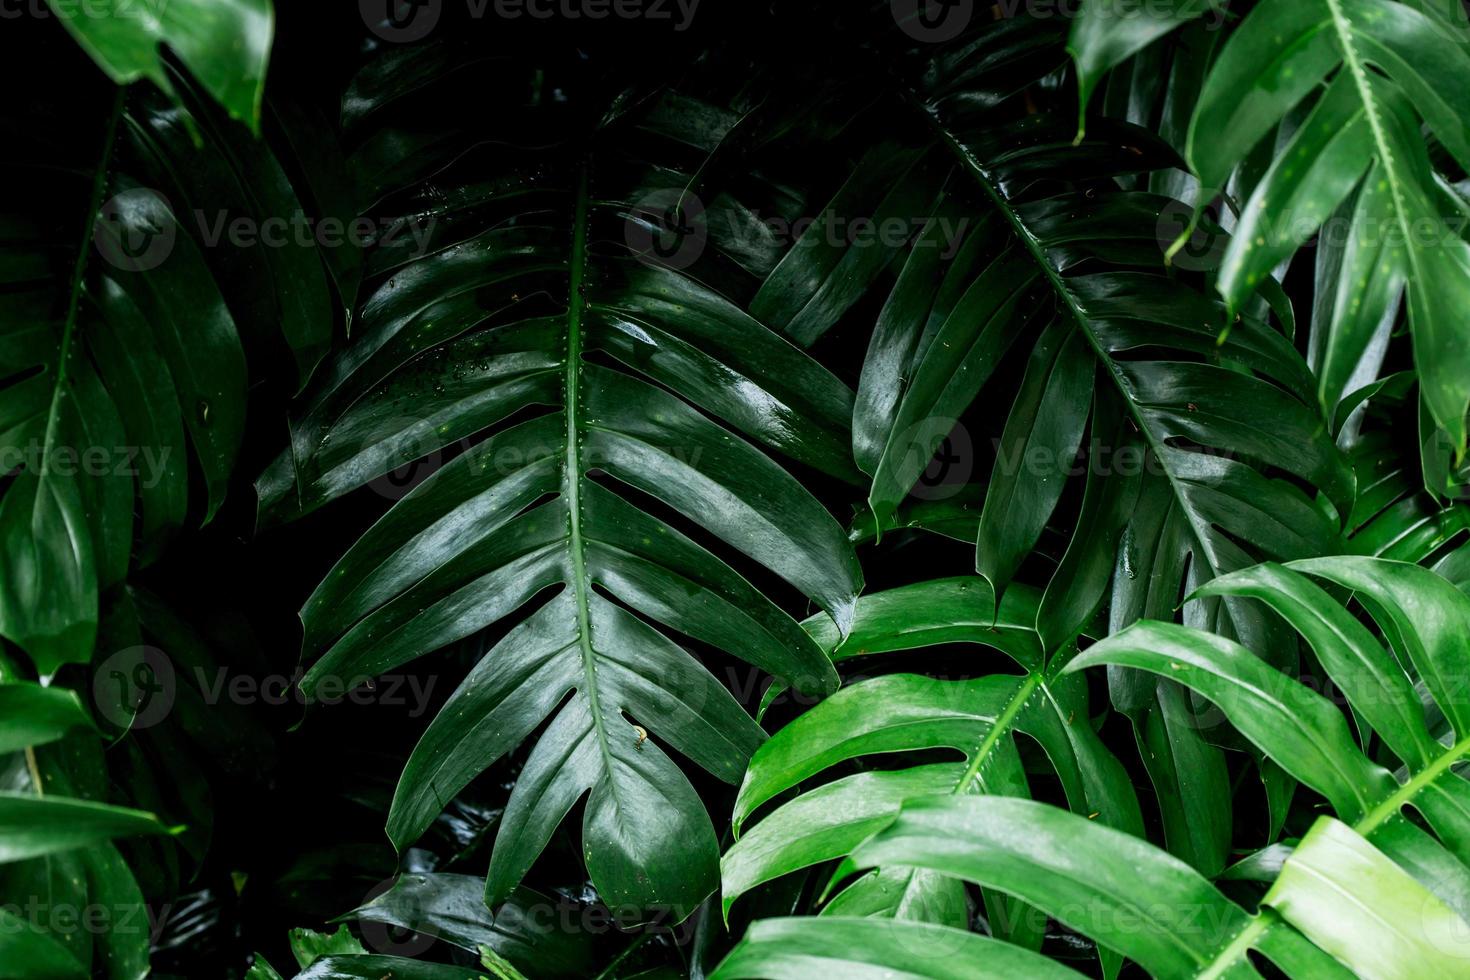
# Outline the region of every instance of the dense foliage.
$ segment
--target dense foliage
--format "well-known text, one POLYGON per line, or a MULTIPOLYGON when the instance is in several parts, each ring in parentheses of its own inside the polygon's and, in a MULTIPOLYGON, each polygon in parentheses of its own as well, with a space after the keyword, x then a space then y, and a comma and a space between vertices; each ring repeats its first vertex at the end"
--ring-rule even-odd
POLYGON ((1470 372, 1470 20, 1458 0, 1081 0, 1077 2, 404 2, 273 10, 270 0, 42 0, 6 13, 0 63, 11 79, 0 239, 0 980, 234 978, 847 977, 1470 977, 1470 510, 1464 505, 1470 372))

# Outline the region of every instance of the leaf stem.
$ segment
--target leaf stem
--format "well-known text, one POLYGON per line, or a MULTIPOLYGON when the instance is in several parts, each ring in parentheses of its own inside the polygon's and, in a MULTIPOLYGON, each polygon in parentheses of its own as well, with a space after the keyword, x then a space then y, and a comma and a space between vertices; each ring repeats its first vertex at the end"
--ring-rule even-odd
POLYGON ((33 746, 27 745, 24 750, 25 760, 37 798, 45 795, 38 763, 33 746))

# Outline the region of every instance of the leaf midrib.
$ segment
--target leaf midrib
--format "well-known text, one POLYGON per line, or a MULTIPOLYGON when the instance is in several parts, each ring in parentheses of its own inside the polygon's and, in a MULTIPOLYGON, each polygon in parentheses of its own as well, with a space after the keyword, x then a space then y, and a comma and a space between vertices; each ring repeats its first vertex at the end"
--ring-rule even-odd
POLYGON ((566 429, 563 496, 568 515, 568 547, 572 568, 571 585, 577 609, 577 628, 584 678, 582 690, 585 695, 611 793, 620 812, 622 803, 617 800, 617 789, 596 676, 596 654, 592 646, 589 607, 590 603, 585 548, 581 524, 582 514, 580 491, 584 471, 581 458, 582 332, 582 318, 587 305, 584 286, 587 260, 587 234, 589 203, 589 166, 585 163, 580 167, 574 210, 568 296, 566 360, 564 370, 564 396, 566 429))
POLYGON ((978 776, 981 769, 1001 737, 1008 733, 1025 705, 1041 682, 1043 676, 1038 672, 1030 672, 1018 686, 1002 712, 996 719, 971 758, 964 774, 957 784, 954 791, 956 795, 969 792, 970 785, 978 776))
MULTIPOLYGON (((1134 403, 1131 392, 1121 379, 1117 366, 1103 348, 1090 326, 1090 320, 1061 276, 1048 260, 1042 247, 994 184, 987 170, 976 157, 943 123, 937 116, 910 93, 908 98, 919 110, 1001 213, 1041 270, 1068 311, 1121 395, 1123 402, 1168 479, 1172 493, 1186 514, 1195 543, 1205 552, 1205 529, 1200 527, 1189 501, 1174 472, 1165 462, 1167 456, 1143 414, 1134 403)), ((1203 560, 1216 572, 1206 553, 1203 560)))
MULTIPOLYGON (((1039 671, 1031 671, 1023 678, 1002 712, 996 718, 970 760, 964 773, 951 792, 951 796, 968 793, 971 782, 977 778, 980 770, 1001 737, 1009 733, 1016 719, 1034 692, 1043 684, 1044 678, 1039 671)), ((903 907, 918 877, 918 869, 911 869, 897 901, 897 907, 903 907)))
POLYGON ((1398 813, 1403 806, 1409 803, 1421 792, 1433 783, 1456 763, 1470 754, 1470 735, 1443 753, 1428 766, 1413 775, 1357 822, 1353 828, 1359 835, 1367 837, 1386 821, 1398 813))
POLYGON ((1405 242, 1405 255, 1412 268, 1412 279, 1416 279, 1421 273, 1416 251, 1410 244, 1413 240, 1407 220, 1407 203, 1397 173, 1394 155, 1378 111, 1378 106, 1363 62, 1354 42, 1352 22, 1338 0, 1325 0, 1344 60, 1359 95, 1381 165, 1394 202, 1395 218, 1405 242))

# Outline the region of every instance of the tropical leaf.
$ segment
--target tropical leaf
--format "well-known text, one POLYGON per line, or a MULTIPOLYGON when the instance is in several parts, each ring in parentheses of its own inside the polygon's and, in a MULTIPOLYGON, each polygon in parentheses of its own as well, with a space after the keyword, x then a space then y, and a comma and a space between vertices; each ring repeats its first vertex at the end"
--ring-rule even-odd
POLYGON ((361 923, 377 923, 432 937, 472 953, 488 946, 520 969, 538 977, 585 978, 594 968, 593 948, 586 934, 568 935, 543 916, 552 899, 524 888, 516 890, 494 915, 483 903, 484 879, 470 874, 401 874, 390 888, 350 914, 361 923))
MULTIPOLYGON (((304 378, 330 342, 331 320, 324 274, 314 248, 234 248, 208 240, 208 228, 238 214, 258 222, 269 212, 302 213, 291 187, 269 150, 198 94, 193 81, 173 73, 170 88, 183 102, 176 105, 148 92, 117 89, 108 113, 67 141, 27 139, 44 118, 76 109, 60 94, 10 111, 0 125, 22 148, 6 159, 7 174, 31 191, 5 205, 5 245, 0 251, 0 332, 5 336, 0 361, 0 442, 7 478, 0 504, 4 573, 0 578, 0 633, 26 651, 43 677, 90 658, 99 616, 99 595, 122 580, 132 564, 153 561, 166 541, 194 515, 206 522, 218 511, 244 431, 247 362, 237 323, 256 336, 275 338, 278 324, 304 378), (192 467, 202 476, 203 499, 189 492, 192 467)), ((192 30, 202 44, 210 31, 192 30)))
POLYGON ((1456 766, 1470 751, 1470 723, 1464 695, 1470 599, 1432 571, 1407 563, 1363 557, 1339 557, 1263 565, 1226 576, 1202 587, 1208 593, 1255 598, 1267 604, 1301 633, 1352 709, 1360 732, 1356 740, 1343 714, 1327 699, 1227 639, 1176 624, 1142 622, 1093 646, 1069 665, 1070 670, 1103 663, 1134 667, 1169 677, 1208 698, 1242 733, 1296 779, 1325 797, 1343 822, 1410 873, 1461 916, 1470 916, 1470 871, 1464 864, 1470 832, 1460 805, 1468 790, 1456 766), (1391 651, 1308 575, 1354 592, 1388 639, 1391 651), (1371 732, 1397 763, 1364 754, 1371 732), (1421 815, 1434 837, 1402 813, 1407 806, 1421 815))
POLYGON ((1446 193, 1426 150, 1421 121, 1462 166, 1470 166, 1470 109, 1454 80, 1470 68, 1470 25, 1459 5, 1388 0, 1313 0, 1303 3, 1258 3, 1226 43, 1205 84, 1190 129, 1188 156, 1208 198, 1224 186, 1228 175, 1285 116, 1312 97, 1310 111, 1245 202, 1219 276, 1218 287, 1232 312, 1334 214, 1348 229, 1333 281, 1320 284, 1319 291, 1334 290, 1322 335, 1318 395, 1325 411, 1332 412, 1385 319, 1391 317, 1405 291, 1424 405, 1461 457, 1465 453, 1470 370, 1455 311, 1464 308, 1470 275, 1470 247, 1447 221, 1446 193), (1351 212, 1337 209, 1351 197, 1351 212))
POLYGON ((1287 860, 1263 902, 1362 977, 1411 978, 1430 968, 1447 976, 1461 976, 1470 971, 1470 944, 1463 919, 1343 823, 1322 816, 1287 860))
MULTIPOLYGON (((724 687, 655 623, 734 655, 808 691, 830 690, 836 679, 825 657, 788 614, 681 529, 686 521, 793 585, 847 627, 862 577, 844 531, 800 483, 737 432, 839 476, 847 472, 845 421, 852 395, 832 375, 718 293, 664 264, 639 262, 605 240, 641 233, 635 188, 594 187, 590 164, 552 169, 532 156, 487 182, 479 172, 464 186, 439 173, 430 192, 468 220, 438 226, 428 254, 408 260, 384 250, 365 259, 378 278, 356 319, 357 338, 305 398, 292 447, 260 481, 263 511, 270 519, 310 510, 411 460, 470 438, 471 444, 401 499, 344 555, 301 610, 312 666, 302 685, 309 693, 326 678, 371 677, 503 621, 515 625, 480 661, 425 733, 406 766, 387 823, 400 851, 421 836, 447 800, 539 730, 496 837, 486 891, 491 905, 503 901, 526 873, 565 814, 585 794, 584 853, 593 881, 608 904, 692 910, 716 885, 718 850, 705 808, 663 746, 667 744, 721 780, 735 783, 764 735, 724 687)), ((434 170, 421 158, 392 163, 363 149, 353 164, 409 183, 434 170)), ((617 160, 621 151, 610 133, 597 159, 617 160)))
POLYGON ((151 813, 108 804, 99 800, 100 752, 95 737, 73 727, 70 736, 0 757, 0 893, 7 897, 0 915, 0 968, 6 977, 141 980, 148 972, 151 925, 137 881, 111 840, 138 835, 164 836, 170 831, 151 813), (91 915, 86 928, 69 927, 61 918, 70 910, 91 915))
POLYGON ((165 833, 166 829, 151 814, 87 801, 22 793, 4 793, 0 798, 0 862, 18 861, 68 850, 116 837, 138 834, 165 833))
POLYGON ((0 684, 0 716, 6 720, 0 731, 0 753, 8 754, 55 741, 77 728, 91 728, 93 723, 75 692, 19 681, 0 684))
POLYGON ((798 980, 823 971, 835 971, 837 975, 868 980, 883 978, 958 980, 962 978, 1065 978, 1082 976, 1035 953, 979 935, 944 926, 910 920, 878 920, 854 916, 831 916, 819 918, 764 919, 754 923, 744 939, 711 976, 713 980, 735 980, 739 978, 773 978, 777 980, 798 980))
MULTIPOLYGON (((1140 127, 1100 118, 1076 146, 1068 123, 1043 113, 1007 118, 1006 109, 967 90, 966 64, 984 59, 998 36, 1026 27, 984 27, 935 59, 908 103, 921 111, 933 146, 903 174, 904 186, 928 179, 926 230, 893 260, 901 264, 874 328, 854 409, 854 458, 872 480, 869 499, 878 531, 898 526, 897 509, 978 394, 1013 399, 995 454, 978 523, 976 568, 1002 596, 1056 515, 1071 473, 1087 474, 1082 511, 1045 599, 1041 632, 1050 653, 1078 635, 1111 593, 1109 628, 1120 629, 1141 616, 1170 616, 1191 586, 1266 558, 1285 560, 1330 552, 1354 498, 1353 475, 1311 396, 1313 376, 1289 339, 1252 315, 1234 322, 1224 307, 1163 270, 1158 228, 1181 204, 1161 195, 1122 187, 1129 179, 1180 164, 1169 147, 1140 127), (950 255, 935 247, 935 229, 953 228, 965 214, 978 214, 950 255), (1017 394, 997 393, 1005 364, 1019 362, 1027 354, 1017 394), (1321 507, 1302 487, 1318 490, 1331 505, 1321 507)), ((1114 704, 1132 720, 1162 807, 1169 847, 1209 874, 1223 870, 1230 832, 1224 757, 1186 718, 1190 709, 1180 690, 1117 672, 1110 678, 1114 704)), ((1187 604, 1185 618, 1268 654, 1282 649, 1279 626, 1248 604, 1211 598, 1187 604)), ((800 242, 781 264, 803 262, 800 242)))
POLYGON ((106 0, 83 10, 62 0, 47 0, 52 12, 72 36, 114 82, 123 86, 145 76, 167 92, 174 92, 161 50, 166 44, 234 118, 245 122, 258 132, 267 65, 274 31, 274 13, 270 0, 228 0, 222 3, 199 0, 131 3, 126 0, 106 0))
POLYGON ((141 980, 148 975, 149 937, 148 913, 133 875, 117 850, 111 844, 101 843, 0 867, 0 875, 10 907, 0 911, 0 951, 7 977, 76 978, 106 977, 110 980, 141 980), (101 910, 93 913, 92 929, 59 927, 50 914, 57 907, 101 910), (45 902, 42 916, 35 915, 31 900, 45 902))
MULTIPOLYGON (((1222 977, 1259 976, 1247 956, 1256 949, 1291 977, 1345 977, 1350 975, 1270 909, 1250 914, 1183 862, 1135 837, 1043 803, 995 796, 933 796, 908 802, 891 825, 870 838, 853 856, 858 867, 897 865, 954 875, 1016 896, 1137 963, 1156 976, 1222 977)), ((914 976, 950 977, 941 959, 944 949, 962 947, 971 937, 959 930, 933 927, 928 946, 908 949, 906 959, 898 959, 891 944, 873 945, 880 966, 909 968, 914 976), (923 949, 935 950, 934 965, 923 949)), ((753 953, 774 961, 802 953, 806 932, 795 924, 766 949, 758 941, 744 940, 729 957, 736 966, 753 953)), ((1018 976, 1052 976, 1028 961, 1018 962, 1018 976)), ((1367 883, 1354 875, 1353 884, 1367 883)))
POLYGON ((340 955, 347 956, 368 954, 361 943, 350 931, 346 925, 341 925, 335 933, 320 933, 305 929, 293 929, 290 936, 292 952, 300 966, 304 968, 309 967, 317 960, 330 956, 340 955))
MULTIPOLYGON (((1179 203, 1157 194, 1120 190, 1115 180, 1181 164, 1169 147, 1140 127, 1103 118, 1075 147, 1065 123, 1044 113, 1014 117, 972 91, 974 67, 1013 33, 1048 38, 1049 24, 1033 22, 987 25, 932 59, 909 103, 928 127, 929 148, 922 157, 865 157, 844 184, 876 188, 850 202, 834 199, 827 212, 878 200, 924 181, 921 232, 893 257, 898 271, 875 324, 854 411, 853 439, 855 460, 873 478, 869 498, 880 532, 895 525, 893 515, 958 420, 1016 346, 1031 354, 999 444, 980 519, 977 569, 1002 593, 1055 511, 1075 457, 1098 482, 1098 505, 1109 482, 1152 484, 1170 509, 1168 546, 1136 553, 1128 567, 1149 576, 1137 561, 1153 557, 1162 584, 1176 574, 1181 587, 1187 570, 1201 581, 1267 556, 1295 557, 1323 551, 1337 524, 1281 476, 1303 481, 1326 494, 1341 515, 1353 503, 1353 474, 1327 435, 1321 413, 1302 395, 1313 385, 1310 371, 1287 339, 1254 318, 1233 325, 1221 306, 1177 279, 1165 278, 1156 236, 1160 219, 1179 203)), ((803 237, 782 260, 787 280, 807 284, 803 312, 839 262, 857 262, 856 247, 822 259, 803 237)), ((1081 593, 1068 620, 1047 629, 1054 645, 1076 636, 1106 594, 1111 556, 1081 582, 1069 566, 1066 586, 1081 593)), ((1254 638, 1267 628, 1246 610, 1210 603, 1203 614, 1235 635, 1254 638)), ((1112 501, 1108 524, 1084 542, 1112 556, 1125 507, 1112 501)), ((833 310, 790 333, 805 344, 823 335, 837 319, 833 310)), ((1071 558, 1078 564, 1097 556, 1079 547, 1071 558)), ((1148 491, 1114 486, 1112 498, 1148 491)))
MULTIPOLYGON (((1261 976, 1249 955, 1254 949, 1290 977, 1410 977, 1429 964, 1451 976, 1462 976, 1470 959, 1462 920, 1342 823, 1322 817, 1283 866, 1257 913, 1248 912, 1181 861, 1134 837, 1041 803, 1007 797, 933 797, 907 802, 894 822, 864 843, 855 856, 858 866, 897 865, 953 875, 1018 896, 1159 976, 1212 978, 1261 976)), ((842 957, 920 977, 956 977, 946 960, 950 950, 980 950, 979 937, 948 927, 898 923, 865 940, 850 934, 845 949, 831 942, 851 920, 791 920, 762 923, 733 951, 714 976, 764 976, 745 968, 783 968, 842 957)), ((1047 976, 1060 967, 1016 958, 1015 976, 1047 976)))
POLYGON ((386 955, 371 955, 329 956, 315 961, 310 968, 296 975, 296 980, 380 980, 387 975, 401 980, 484 980, 482 970, 437 964, 416 959, 386 955))
POLYGON ((148 242, 136 259, 150 261, 149 244, 171 249, 165 262, 145 274, 93 262, 93 218, 101 214, 125 104, 120 92, 107 126, 103 156, 90 181, 80 240, 71 241, 70 272, 54 277, 27 252, 48 253, 45 225, 25 215, 14 218, 19 248, 5 251, 6 309, 3 316, 6 388, 5 445, 16 474, 0 503, 6 569, 0 594, 0 632, 26 650, 43 676, 90 656, 97 623, 99 592, 125 575, 133 542, 133 497, 141 494, 144 529, 154 535, 182 522, 186 508, 187 466, 182 452, 187 426, 210 489, 210 512, 217 506, 242 429, 244 362, 232 319, 190 239, 179 235, 174 216, 158 196, 140 191, 113 197, 111 219, 97 225, 100 247, 126 259, 124 241, 148 242), (147 488, 132 458, 116 459, 131 444, 160 452, 147 488), (192 341, 184 344, 180 329, 185 316, 192 325, 192 341), (103 466, 82 468, 93 451, 102 453, 103 466), (96 345, 100 365, 80 353, 96 345))
MULTIPOLYGON (((1092 731, 1085 685, 1058 682, 1064 655, 1048 666, 1035 630, 1037 594, 1018 585, 1009 590, 993 621, 994 596, 982 578, 964 578, 920 583, 861 598, 851 634, 843 641, 831 624, 813 631, 835 660, 957 642, 982 644, 1002 651, 1024 669, 1022 674, 989 674, 972 680, 944 681, 913 674, 887 675, 844 688, 782 729, 754 754, 736 803, 732 824, 738 838, 722 859, 722 895, 726 913, 741 895, 776 877, 849 855, 857 845, 890 822, 908 800, 939 793, 1029 796, 1028 782, 1014 738, 1021 732, 1041 745, 1075 811, 1139 834, 1143 830, 1138 804, 1124 770, 1092 731), (842 763, 888 753, 940 749, 959 751, 963 760, 898 768, 869 769, 837 778, 780 803, 750 828, 749 817, 802 783, 842 763)), ((823 915, 892 917, 964 927, 970 918, 960 882, 941 874, 886 867, 847 884, 824 906, 823 915)), ((1022 913, 987 898, 993 933, 1041 938, 1022 913)), ((851 869, 845 862, 831 875, 830 893, 851 869)))
POLYGON ((1081 126, 1085 127, 1087 106, 1102 76, 1156 40, 1185 23, 1207 15, 1217 21, 1224 19, 1224 0, 1166 0, 1162 3, 1128 6, 1104 0, 1084 0, 1072 25, 1068 42, 1068 50, 1076 64, 1080 106, 1082 114, 1081 126))
POLYGON ((1442 504, 1425 491, 1417 453, 1396 447, 1387 430, 1377 430, 1362 437, 1349 452, 1360 490, 1346 526, 1348 552, 1417 563, 1427 559, 1470 527, 1470 512, 1459 500, 1442 504))
POLYGON ((282 980, 281 976, 261 955, 257 953, 246 975, 246 980, 282 980))
POLYGON ((1086 0, 1069 11, 909 0, 755 5, 682 16, 654 49, 657 12, 607 28, 423 3, 291 12, 278 45, 270 0, 51 3, 0 35, 22 97, 0 114, 11 193, 0 219, 0 977, 144 980, 149 974, 282 977, 254 948, 312 978, 1069 976, 1470 977, 1470 701, 1470 467, 1463 331, 1470 208, 1470 26, 1459 0, 1086 0), (258 473, 260 540, 248 543, 228 502, 237 455, 258 473), (379 700, 298 720, 266 692, 300 678, 300 701, 379 700), (251 811, 264 798, 300 826, 262 846, 251 811), (69 930, 35 911, 75 906, 125 917, 69 930), (300 674, 277 658, 291 606, 304 625, 300 674), (393 716, 400 672, 420 701, 393 716))

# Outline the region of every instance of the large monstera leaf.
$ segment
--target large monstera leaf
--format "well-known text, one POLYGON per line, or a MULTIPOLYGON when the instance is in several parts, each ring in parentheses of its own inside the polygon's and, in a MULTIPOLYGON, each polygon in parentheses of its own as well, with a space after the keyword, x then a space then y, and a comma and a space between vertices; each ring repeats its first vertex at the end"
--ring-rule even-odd
MULTIPOLYGON (((941 680, 910 673, 888 675, 848 686, 780 730, 755 753, 736 802, 733 824, 738 838, 722 859, 722 896, 726 912, 740 896, 768 880, 848 855, 875 831, 890 822, 908 800, 939 793, 1031 795, 1015 736, 1022 733, 1040 745, 1075 811, 1133 833, 1143 832, 1138 803, 1123 767, 1102 744, 1091 724, 1086 685, 1062 677, 1067 655, 1046 662, 1035 626, 1039 593, 1018 585, 1009 590, 995 615, 993 594, 982 578, 932 580, 861 598, 852 632, 844 639, 826 617, 815 617, 808 627, 838 662, 861 656, 953 643, 978 643, 1005 652, 1024 672, 987 674, 967 680, 941 680), (832 780, 781 803, 748 828, 751 818, 797 786, 843 764, 884 754, 941 748, 959 752, 962 759, 900 768, 870 768, 832 780)), ((938 872, 886 866, 848 882, 851 865, 844 861, 832 874, 822 916, 876 916, 965 927, 971 916, 962 882, 938 872)), ((1042 940, 1038 924, 994 893, 984 896, 992 934, 1035 947, 1042 940)))
MULTIPOLYGON (((1164 267, 1158 229, 1164 217, 1185 206, 1158 194, 1124 189, 1135 175, 1183 165, 1174 151, 1139 126, 1098 118, 1077 144, 1072 120, 1041 114, 1008 117, 1007 105, 973 91, 965 59, 1014 26, 995 26, 960 50, 937 58, 908 103, 924 117, 933 145, 894 182, 870 172, 884 161, 864 160, 846 186, 874 185, 867 212, 876 217, 899 190, 927 205, 925 228, 894 259, 898 274, 878 316, 857 394, 853 431, 855 460, 872 479, 869 500, 879 530, 899 525, 898 507, 979 394, 1007 399, 1007 365, 1021 375, 996 451, 978 522, 976 567, 1001 597, 1054 519, 1071 472, 1086 472, 1085 495, 1071 540, 1038 609, 1037 628, 1049 653, 1076 637, 1111 592, 1110 627, 1118 630, 1141 616, 1169 617, 1192 586, 1266 558, 1288 560, 1332 550, 1354 497, 1354 477, 1313 397, 1314 377, 1287 337, 1254 317, 1232 318, 1225 307, 1164 267)), ((1169 847, 1209 874, 1223 869, 1229 838, 1228 784, 1222 752, 1202 736, 1180 688, 1117 670, 1111 676, 1114 704, 1131 718, 1162 804, 1169 847)), ((1185 606, 1187 621, 1218 630, 1269 656, 1285 655, 1278 624, 1244 602, 1212 597, 1185 606)), ((841 266, 798 244, 787 257, 789 279, 831 290, 841 266)), ((817 335, 808 320, 801 341, 817 335)))
POLYGON ((428 255, 403 263, 369 255, 385 276, 360 306, 355 341, 326 371, 296 420, 293 446, 260 481, 267 518, 309 510, 414 458, 468 439, 469 445, 396 503, 339 561, 303 607, 309 692, 327 678, 375 675, 500 623, 515 624, 480 660, 425 733, 405 768, 388 821, 389 836, 404 849, 468 781, 535 735, 495 842, 486 886, 492 905, 511 893, 577 800, 586 797, 582 835, 587 866, 600 895, 612 905, 692 909, 717 884, 717 839, 703 805, 666 746, 725 782, 736 783, 764 734, 730 694, 665 628, 725 652, 808 691, 830 691, 836 676, 822 651, 785 611, 692 536, 705 534, 789 583, 848 628, 862 577, 844 530, 800 482, 739 433, 840 476, 844 469, 849 390, 786 340, 692 277, 630 258, 624 230, 638 217, 614 179, 595 184, 590 163, 570 172, 548 167, 455 185, 456 172, 438 175, 426 204, 454 210, 462 220, 438 230, 428 255))
MULTIPOLYGON (((1160 274, 1155 229, 1167 198, 1095 186, 1057 191, 1038 172, 1064 158, 1082 173, 1127 173, 1168 155, 1142 131, 1113 124, 1073 150, 1055 120, 1029 119, 996 133, 960 119, 942 134, 962 163, 962 178, 981 189, 995 216, 979 223, 944 273, 944 284, 934 297, 898 286, 889 297, 865 370, 858 406, 858 459, 874 472, 873 505, 881 520, 911 487, 930 456, 1015 343, 1031 345, 1024 376, 999 445, 979 526, 978 570, 1002 592, 1035 544, 1061 497, 1065 475, 1080 449, 1090 458, 1087 472, 1099 482, 1093 502, 1156 492, 1163 506, 1139 510, 1168 515, 1169 548, 1136 550, 1127 567, 1138 576, 1138 561, 1166 561, 1159 578, 1181 583, 1187 570, 1203 579, 1250 563, 1250 551, 1295 555, 1319 550, 1336 530, 1311 499, 1275 474, 1287 474, 1322 490, 1342 514, 1353 501, 1353 477, 1314 407, 1302 397, 1312 382, 1307 367, 1288 341, 1265 324, 1246 320, 1228 327, 1224 311, 1194 289, 1160 274), (1036 458, 1052 469, 1036 472, 1036 458)), ((1071 602, 1065 623, 1047 625, 1050 647, 1074 636, 1102 598, 1110 568, 1105 564, 1067 585, 1093 601, 1071 602)), ((1083 535, 1062 565, 1069 576, 1088 547, 1113 547, 1106 524, 1102 535, 1083 535)), ((1260 629, 1248 615, 1229 610, 1223 621, 1241 635, 1260 629)), ((904 268, 933 260, 915 246, 904 268)), ((1112 505, 1113 523, 1130 508, 1112 505)))
MULTIPOLYGON (((1166 196, 1119 189, 1121 178, 1183 165, 1172 149, 1140 127, 1101 118, 1076 145, 1070 121, 1043 114, 1012 117, 1006 92, 992 91, 993 47, 1015 47, 1018 31, 1048 37, 1046 22, 993 24, 932 60, 907 104, 925 123, 931 143, 924 152, 871 153, 860 161, 822 215, 859 212, 878 222, 901 206, 914 207, 922 230, 892 255, 896 277, 877 318, 854 408, 853 455, 871 481, 869 500, 880 532, 895 525, 895 513, 976 395, 998 387, 997 371, 1011 355, 1024 374, 997 451, 978 531, 977 569, 1002 595, 1060 502, 1066 476, 1080 450, 1098 486, 1088 515, 1103 522, 1064 563, 1069 586, 1052 597, 1064 619, 1044 624, 1049 650, 1076 635, 1104 597, 1113 561, 1092 562, 1091 548, 1112 552, 1133 500, 1157 483, 1171 538, 1169 549, 1139 549, 1135 559, 1168 561, 1159 577, 1180 587, 1187 573, 1204 580, 1261 557, 1294 557, 1322 550, 1340 525, 1290 482, 1294 479, 1323 492, 1340 515, 1353 503, 1353 475, 1311 398, 1313 375, 1287 338, 1256 319, 1232 322, 1222 306, 1164 270, 1158 232, 1161 216, 1181 205, 1166 196)), ((804 345, 818 340, 877 276, 862 265, 865 249, 832 244, 820 221, 786 254, 762 292, 772 294, 774 320, 804 345)), ((1209 612, 1241 636, 1265 629, 1248 611, 1209 612)))

